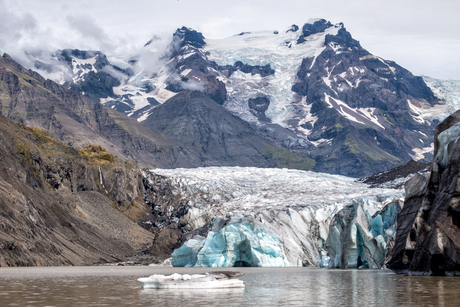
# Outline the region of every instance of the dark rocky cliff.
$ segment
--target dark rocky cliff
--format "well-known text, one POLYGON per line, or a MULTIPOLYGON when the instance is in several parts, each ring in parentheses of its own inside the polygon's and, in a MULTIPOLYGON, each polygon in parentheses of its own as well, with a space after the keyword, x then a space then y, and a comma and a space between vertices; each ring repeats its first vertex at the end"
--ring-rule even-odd
MULTIPOLYGON (((414 120, 413 106, 433 105, 438 101, 422 78, 414 75, 394 62, 385 60, 373 55, 361 46, 341 24, 336 35, 325 35, 325 49, 317 58, 311 57, 304 58, 297 74, 297 78, 292 90, 298 94, 306 97, 306 102, 312 106, 312 111, 318 118, 312 130, 309 140, 330 139, 332 144, 325 146, 320 146, 312 152, 316 162, 315 171, 333 173, 355 177, 366 176, 404 164, 410 160, 413 148, 430 146, 431 139, 424 136, 433 136, 435 126, 424 120, 414 120), (376 123, 360 116, 359 112, 366 109, 373 110, 376 123), (358 123, 344 116, 347 112, 362 122, 358 123), (356 114, 351 110, 360 110, 356 114)), ((334 26, 325 20, 318 20, 313 25, 307 24, 302 33, 315 33, 334 26)))
POLYGON ((435 134, 435 152, 431 172, 424 175, 416 175, 406 183, 406 201, 397 221, 398 227, 394 247, 392 251, 392 257, 387 266, 396 272, 414 275, 460 275, 460 184, 459 180, 460 166, 460 144, 459 140, 460 132, 459 126, 460 118, 460 111, 457 111, 437 126, 435 134))

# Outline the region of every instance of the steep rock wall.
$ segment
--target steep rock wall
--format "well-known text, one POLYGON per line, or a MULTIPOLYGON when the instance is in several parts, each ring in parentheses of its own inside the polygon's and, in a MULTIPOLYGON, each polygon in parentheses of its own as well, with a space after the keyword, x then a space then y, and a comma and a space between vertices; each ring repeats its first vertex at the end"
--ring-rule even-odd
POLYGON ((460 205, 459 190, 460 184, 459 180, 460 166, 460 144, 459 140, 460 134, 460 114, 458 110, 437 126, 434 139, 435 147, 435 157, 429 174, 414 176, 406 185, 406 199, 404 207, 398 218, 398 227, 392 257, 388 266, 396 272, 414 275, 460 275, 460 205))

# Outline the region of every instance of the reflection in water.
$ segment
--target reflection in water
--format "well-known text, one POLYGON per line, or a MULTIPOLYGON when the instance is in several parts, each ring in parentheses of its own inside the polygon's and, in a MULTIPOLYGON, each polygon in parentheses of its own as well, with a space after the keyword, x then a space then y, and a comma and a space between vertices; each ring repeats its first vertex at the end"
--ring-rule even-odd
POLYGON ((147 289, 139 290, 138 294, 140 299, 144 304, 148 305, 154 302, 162 302, 162 306, 178 307, 178 301, 182 304, 189 303, 193 305, 204 306, 214 303, 222 302, 226 302, 226 306, 240 306, 243 302, 244 288, 237 288, 233 289, 184 289, 180 290, 176 289, 147 289))
POLYGON ((242 278, 247 288, 229 289, 142 289, 136 278, 153 274, 189 273, 194 274, 212 270, 208 268, 196 269, 161 268, 143 267, 116 267, 109 270, 105 267, 80 268, 66 268, 64 273, 54 268, 44 268, 37 270, 26 268, 17 269, 14 274, 6 269, 0 269, 0 306, 168 306, 177 307, 189 305, 198 306, 373 306, 456 306, 460 300, 460 279, 451 277, 412 277, 396 275, 384 270, 335 270, 304 268, 237 268, 247 273, 242 278))

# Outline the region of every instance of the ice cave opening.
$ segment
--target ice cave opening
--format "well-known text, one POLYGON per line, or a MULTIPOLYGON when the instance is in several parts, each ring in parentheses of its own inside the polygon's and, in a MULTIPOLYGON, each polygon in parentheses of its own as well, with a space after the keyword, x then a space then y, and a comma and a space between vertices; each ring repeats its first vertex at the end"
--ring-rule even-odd
POLYGON ((246 240, 241 241, 241 243, 237 245, 234 251, 234 252, 236 256, 235 258, 237 259, 233 265, 233 267, 254 267, 254 261, 252 255, 251 249, 251 245, 248 239, 244 239, 246 240))

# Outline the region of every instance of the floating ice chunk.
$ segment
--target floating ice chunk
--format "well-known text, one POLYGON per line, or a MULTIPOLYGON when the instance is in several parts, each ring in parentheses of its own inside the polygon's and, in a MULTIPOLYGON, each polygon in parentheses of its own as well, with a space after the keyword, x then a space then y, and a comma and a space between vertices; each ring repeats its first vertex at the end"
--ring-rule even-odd
POLYGON ((148 277, 138 278, 138 281, 142 283, 142 289, 165 289, 178 288, 187 289, 210 288, 244 288, 244 281, 237 279, 245 273, 240 272, 226 271, 213 272, 202 274, 196 274, 192 275, 186 274, 180 275, 182 274, 175 273, 171 275, 159 275, 155 274, 148 277))

